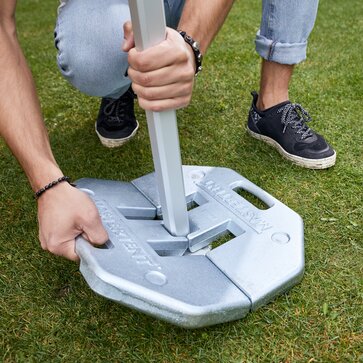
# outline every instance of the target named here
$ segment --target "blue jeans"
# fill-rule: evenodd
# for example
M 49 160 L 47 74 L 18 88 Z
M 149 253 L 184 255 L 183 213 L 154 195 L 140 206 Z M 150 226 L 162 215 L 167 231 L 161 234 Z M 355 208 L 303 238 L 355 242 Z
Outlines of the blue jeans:
M 81 91 L 89 95 L 94 96 L 117 98 L 127 91 L 131 83 L 126 74 L 128 66 L 127 54 L 121 50 L 124 37 L 123 30 L 123 24 L 130 19 L 130 14 L 127 0 L 68 0 L 59 9 L 55 33 L 55 44 L 58 51 L 57 60 L 58 66 L 62 74 L 70 83 Z M 167 25 L 176 29 L 183 8 L 184 0 L 164 0 L 164 6 Z
M 120 97 L 130 87 L 130 81 L 126 74 L 128 66 L 127 59 L 127 54 L 121 51 L 121 46 L 124 38 L 123 29 L 123 23 L 130 19 L 128 0 L 67 0 L 59 10 L 55 34 L 55 43 L 58 50 L 57 61 L 60 71 L 68 81 L 82 92 L 94 96 L 116 98 Z M 263 0 L 263 8 L 261 25 L 256 37 L 256 51 L 265 59 L 285 64 L 293 64 L 298 63 L 305 59 L 306 53 L 307 40 L 315 21 L 317 10 L 318 0 Z M 164 5 L 167 25 L 173 28 L 177 27 L 185 0 L 164 0 Z
M 264 59 L 282 64 L 296 64 L 306 59 L 307 40 L 313 28 L 317 14 L 318 4 L 318 0 L 262 0 L 262 18 L 260 28 L 257 33 L 255 42 L 257 53 Z

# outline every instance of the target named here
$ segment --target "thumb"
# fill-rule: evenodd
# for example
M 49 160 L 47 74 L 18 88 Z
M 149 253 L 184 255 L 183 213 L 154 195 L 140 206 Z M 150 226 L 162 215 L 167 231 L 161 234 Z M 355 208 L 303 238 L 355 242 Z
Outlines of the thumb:
M 108 239 L 109 237 L 107 232 L 103 226 L 101 220 L 101 219 L 98 214 L 95 218 L 91 219 L 84 224 L 83 227 L 83 231 L 82 236 L 90 242 L 90 243 L 100 245 L 104 244 Z
M 124 32 L 124 41 L 122 46 L 122 50 L 125 52 L 127 52 L 132 48 L 135 46 L 134 40 L 134 36 L 132 28 L 132 25 L 130 21 L 126 21 L 123 26 Z

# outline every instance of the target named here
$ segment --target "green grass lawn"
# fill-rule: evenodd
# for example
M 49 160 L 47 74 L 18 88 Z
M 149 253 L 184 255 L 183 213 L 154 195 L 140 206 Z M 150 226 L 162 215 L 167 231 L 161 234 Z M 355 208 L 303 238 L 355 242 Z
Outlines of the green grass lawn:
M 178 113 L 183 164 L 231 167 L 279 199 L 301 215 L 305 223 L 306 272 L 303 281 L 289 292 L 242 320 L 197 330 L 184 330 L 156 320 L 95 295 L 88 287 L 78 270 L 77 264 L 49 255 L 41 250 L 37 237 L 36 207 L 31 190 L 24 175 L 4 143 L 0 141 L 0 362 L 330 362 L 363 362 L 362 209 L 363 155 L 362 98 L 362 1 L 322 0 L 316 26 L 310 40 L 308 60 L 297 67 L 289 96 L 309 110 L 315 121 L 312 126 L 332 143 L 338 154 L 336 167 L 323 171 L 306 170 L 290 164 L 268 146 L 249 137 L 245 130 L 246 118 L 251 99 L 250 91 L 258 87 L 259 73 L 259 59 L 254 50 L 254 35 L 259 23 L 260 1 L 237 1 L 229 18 L 205 59 L 203 75 L 198 77 L 192 105 Z M 94 132 L 94 127 L 99 101 L 81 94 L 69 86 L 61 77 L 56 67 L 52 36 L 56 14 L 56 0 L 20 0 L 17 17 L 20 39 L 34 75 L 55 155 L 65 174 L 75 179 L 85 176 L 128 181 L 152 171 L 153 166 L 144 113 L 137 108 L 140 131 L 135 139 L 120 149 L 109 150 L 101 146 Z

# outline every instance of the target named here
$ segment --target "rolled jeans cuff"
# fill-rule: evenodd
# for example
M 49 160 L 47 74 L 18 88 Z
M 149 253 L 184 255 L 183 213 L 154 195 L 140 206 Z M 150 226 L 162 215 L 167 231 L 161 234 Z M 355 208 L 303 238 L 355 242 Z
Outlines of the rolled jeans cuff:
M 272 61 L 281 64 L 287 64 L 291 65 L 299 63 L 306 59 L 307 42 L 299 43 L 283 43 L 269 39 L 261 35 L 259 30 L 256 35 L 255 44 L 257 53 L 265 60 Z

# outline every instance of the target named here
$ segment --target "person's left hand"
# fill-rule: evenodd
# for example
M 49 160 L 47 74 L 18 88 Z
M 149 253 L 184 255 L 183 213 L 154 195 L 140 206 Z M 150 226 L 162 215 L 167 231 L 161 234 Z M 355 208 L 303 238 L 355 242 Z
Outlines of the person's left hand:
M 42 248 L 52 253 L 66 258 L 71 260 L 78 261 L 79 259 L 75 251 L 75 240 L 80 234 L 93 245 L 103 245 L 108 239 L 108 234 L 102 224 L 101 218 L 95 205 L 86 193 L 71 186 L 67 183 L 62 183 L 47 191 L 38 200 L 38 211 L 39 237 Z
M 191 100 L 195 75 L 195 61 L 194 54 L 191 48 L 184 40 L 177 31 L 167 27 L 167 33 L 166 40 L 157 45 L 140 52 L 134 48 L 134 40 L 131 23 L 127 21 L 124 25 L 125 40 L 122 48 L 124 52 L 128 52 L 128 59 L 129 65 L 128 74 L 132 82 L 132 87 L 138 98 L 140 107 L 146 110 L 157 112 L 163 111 L 169 109 L 178 109 L 187 106 Z

